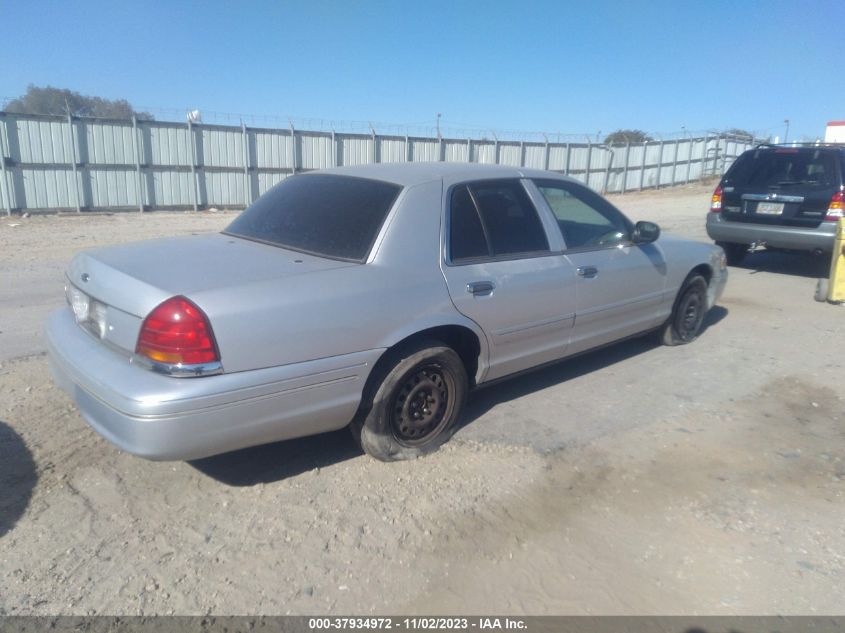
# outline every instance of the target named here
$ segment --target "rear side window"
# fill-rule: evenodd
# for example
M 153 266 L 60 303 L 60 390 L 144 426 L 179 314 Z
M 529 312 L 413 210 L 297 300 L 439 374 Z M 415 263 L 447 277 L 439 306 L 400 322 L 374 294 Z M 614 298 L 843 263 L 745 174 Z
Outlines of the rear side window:
M 530 254 L 549 251 L 548 241 L 537 212 L 520 182 L 516 180 L 500 180 L 471 183 L 455 188 L 452 193 L 450 224 L 450 253 L 453 261 L 489 256 L 494 257 Z
M 483 227 L 472 199 L 466 186 L 462 186 L 454 190 L 452 197 L 450 231 L 451 256 L 453 260 L 473 259 L 490 255 Z
M 748 152 L 742 155 L 731 168 L 725 178 L 725 182 L 738 187 L 761 188 L 773 188 L 795 186 L 819 186 L 830 187 L 839 185 L 839 180 L 836 159 L 832 152 L 820 149 L 810 150 L 784 147 L 776 149 L 762 149 Z
M 263 195 L 228 226 L 224 233 L 330 258 L 361 262 L 365 260 L 389 211 L 401 190 L 398 185 L 374 180 L 326 174 L 291 176 Z

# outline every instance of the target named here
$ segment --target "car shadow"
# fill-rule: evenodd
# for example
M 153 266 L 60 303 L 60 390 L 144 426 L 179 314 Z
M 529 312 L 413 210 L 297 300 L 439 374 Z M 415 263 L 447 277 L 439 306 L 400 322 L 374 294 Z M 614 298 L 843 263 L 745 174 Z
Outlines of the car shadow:
M 196 470 L 226 485 L 240 487 L 280 481 L 314 469 L 330 466 L 363 455 L 362 451 L 345 427 L 334 432 L 254 447 L 188 462 Z M 653 349 L 660 345 L 655 336 L 647 336 L 627 340 L 568 360 L 564 360 L 526 374 L 504 380 L 492 389 L 484 388 L 472 393 L 457 428 L 468 426 L 496 405 L 603 368 Z M 705 318 L 702 334 L 727 316 L 728 310 L 716 305 Z
M 654 349 L 662 345 L 655 333 L 625 340 L 569 359 L 564 359 L 551 364 L 502 381 L 493 383 L 494 388 L 484 387 L 471 394 L 457 430 L 468 426 L 499 404 L 522 397 L 608 367 Z M 708 312 L 702 325 L 701 335 L 705 334 L 708 329 L 715 326 L 728 315 L 728 310 L 722 306 L 716 305 Z
M 38 478 L 35 463 L 31 453 L 22 438 L 5 422 L 0 421 L 0 538 L 12 530 L 19 519 L 26 511 Z
M 714 305 L 707 314 L 702 324 L 702 327 L 699 336 L 703 336 L 708 329 L 716 325 L 729 315 L 728 309 L 720 305 Z
M 204 474 L 226 485 L 240 487 L 283 480 L 317 468 L 325 467 L 345 461 L 363 454 L 348 429 L 344 428 L 334 432 L 258 446 L 188 462 L 193 467 Z
M 816 279 L 829 277 L 830 261 L 829 256 L 819 255 L 814 255 L 810 253 L 770 251 L 765 250 L 749 254 L 740 264 L 732 267 L 752 271 L 752 273 L 766 272 L 790 275 Z

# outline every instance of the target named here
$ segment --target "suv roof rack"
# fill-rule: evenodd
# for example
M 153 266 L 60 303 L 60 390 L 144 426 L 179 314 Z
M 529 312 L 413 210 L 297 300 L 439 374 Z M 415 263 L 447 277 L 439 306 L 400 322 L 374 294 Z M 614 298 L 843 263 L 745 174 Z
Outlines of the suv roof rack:
M 845 148 L 845 142 L 825 142 L 819 141 L 817 142 L 798 142 L 776 143 L 761 143 L 755 146 L 756 148 L 767 147 L 787 148 L 792 147 L 824 147 Z

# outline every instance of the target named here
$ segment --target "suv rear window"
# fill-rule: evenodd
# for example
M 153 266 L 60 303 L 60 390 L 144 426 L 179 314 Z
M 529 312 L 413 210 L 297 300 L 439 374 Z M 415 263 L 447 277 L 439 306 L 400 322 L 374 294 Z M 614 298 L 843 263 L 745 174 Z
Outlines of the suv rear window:
M 311 254 L 337 259 L 360 262 L 365 260 L 389 211 L 401 190 L 400 186 L 386 182 L 360 178 L 325 174 L 289 177 L 259 198 L 230 224 L 224 233 Z
M 738 187 L 761 188 L 773 188 L 795 186 L 838 186 L 839 182 L 836 159 L 833 152 L 819 149 L 779 148 L 777 149 L 759 149 L 745 153 L 736 162 L 725 177 L 725 181 Z

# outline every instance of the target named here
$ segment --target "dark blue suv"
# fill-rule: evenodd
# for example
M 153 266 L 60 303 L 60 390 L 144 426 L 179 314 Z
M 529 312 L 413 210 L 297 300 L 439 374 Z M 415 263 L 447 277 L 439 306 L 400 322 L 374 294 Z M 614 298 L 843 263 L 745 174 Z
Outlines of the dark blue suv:
M 739 263 L 749 251 L 759 247 L 820 253 L 832 252 L 837 223 L 845 211 L 845 193 L 843 173 L 845 162 L 845 146 L 830 144 L 807 145 L 761 145 L 742 154 L 725 174 L 714 192 L 706 223 L 708 235 L 725 249 L 729 264 Z

